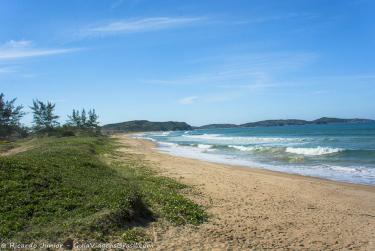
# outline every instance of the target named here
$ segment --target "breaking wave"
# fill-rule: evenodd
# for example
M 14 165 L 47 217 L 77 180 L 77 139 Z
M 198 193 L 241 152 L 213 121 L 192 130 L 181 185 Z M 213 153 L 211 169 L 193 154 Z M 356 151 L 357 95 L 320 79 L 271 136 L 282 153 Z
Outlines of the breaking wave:
M 228 145 L 229 148 L 232 148 L 240 151 L 249 152 L 249 151 L 252 152 L 254 151 L 259 152 L 267 151 L 276 150 L 276 148 L 269 147 L 257 146 L 249 146 L 233 145 Z
M 306 140 L 307 139 L 301 138 L 295 138 L 273 137 L 233 137 L 223 136 L 220 134 L 203 134 L 199 135 L 185 135 L 181 136 L 183 137 L 195 140 L 206 140 L 218 142 L 230 142 L 242 144 L 240 143 L 243 142 L 249 144 L 265 144 L 269 143 L 298 142 L 302 142 Z
M 286 152 L 295 154 L 313 156 L 317 156 L 321 155 L 332 154 L 344 151 L 344 149 L 340 148 L 321 147 L 319 146 L 320 147 L 310 148 L 300 148 L 288 147 L 286 148 Z
M 209 149 L 213 147 L 212 145 L 204 144 L 198 144 L 197 147 L 201 149 Z

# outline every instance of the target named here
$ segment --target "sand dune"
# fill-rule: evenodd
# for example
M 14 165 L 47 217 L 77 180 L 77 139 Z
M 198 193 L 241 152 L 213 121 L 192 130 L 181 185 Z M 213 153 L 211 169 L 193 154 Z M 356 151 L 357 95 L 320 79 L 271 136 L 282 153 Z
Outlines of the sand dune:
M 156 223 L 150 227 L 155 241 L 155 250 L 224 250 L 228 249 L 239 250 L 260 249 L 283 250 L 287 249 L 296 250 L 375 250 L 375 187 L 369 186 L 348 184 L 301 176 L 279 173 L 265 170 L 245 168 L 211 163 L 168 155 L 157 152 L 151 142 L 132 138 L 127 135 L 118 135 L 117 139 L 131 148 L 123 148 L 124 151 L 129 151 L 143 155 L 160 174 L 175 178 L 182 182 L 193 186 L 195 192 L 188 195 L 193 199 L 206 207 L 211 216 L 210 221 L 198 227 L 187 226 L 181 227 L 174 227 L 167 224 Z

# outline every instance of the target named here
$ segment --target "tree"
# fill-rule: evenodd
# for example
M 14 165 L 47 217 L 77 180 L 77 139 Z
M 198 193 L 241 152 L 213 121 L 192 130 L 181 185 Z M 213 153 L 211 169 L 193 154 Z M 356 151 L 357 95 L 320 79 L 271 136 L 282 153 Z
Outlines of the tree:
M 87 124 L 86 125 L 87 121 L 86 113 L 85 109 L 82 109 L 81 116 L 81 124 L 83 128 L 86 128 Z
M 85 109 L 84 109 L 80 112 L 77 110 L 73 109 L 72 113 L 73 114 L 68 116 L 68 120 L 67 125 L 83 129 L 93 129 L 98 127 L 100 123 L 96 120 L 98 119 L 98 115 L 96 114 L 95 109 L 89 110 L 87 114 Z
M 80 114 L 78 110 L 73 109 L 72 114 L 73 115 L 68 115 L 68 118 L 67 125 L 75 127 L 81 127 L 81 119 Z
M 91 110 L 89 110 L 88 114 L 89 118 L 88 116 L 87 126 L 90 128 L 97 128 L 99 126 L 99 122 L 96 120 L 98 120 L 98 116 L 95 111 L 95 109 Z
M 58 121 L 56 120 L 60 117 L 54 114 L 55 105 L 50 102 L 44 103 L 41 101 L 37 100 L 33 100 L 33 106 L 29 108 L 31 108 L 33 112 L 33 117 L 34 129 L 37 131 L 46 130 L 48 131 L 53 129 L 59 125 Z
M 22 105 L 16 106 L 15 104 L 16 98 L 13 99 L 9 101 L 5 101 L 4 97 L 6 96 L 2 93 L 0 95 L 0 137 L 5 137 L 9 136 L 15 132 L 19 131 L 21 129 L 20 124 L 20 119 L 26 114 L 22 111 L 23 107 Z

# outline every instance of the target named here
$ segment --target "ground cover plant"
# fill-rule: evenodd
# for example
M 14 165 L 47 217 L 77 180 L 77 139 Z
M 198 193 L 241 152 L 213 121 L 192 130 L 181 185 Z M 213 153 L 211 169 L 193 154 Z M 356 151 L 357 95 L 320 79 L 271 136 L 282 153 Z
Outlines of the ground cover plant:
M 63 241 L 70 237 L 76 240 L 87 240 L 108 241 L 148 239 L 140 229 L 147 226 L 150 222 L 163 218 L 174 224 L 201 224 L 207 219 L 207 215 L 201 207 L 185 197 L 179 192 L 187 186 L 168 178 L 157 176 L 148 165 L 137 156 L 118 152 L 116 143 L 110 138 L 98 135 L 92 136 L 83 135 L 67 137 L 43 137 L 25 140 L 20 143 L 13 143 L 18 147 L 26 145 L 25 151 L 0 157 L 0 241 L 10 240 L 27 242 L 46 241 Z M 2 147 L 5 152 L 7 147 Z

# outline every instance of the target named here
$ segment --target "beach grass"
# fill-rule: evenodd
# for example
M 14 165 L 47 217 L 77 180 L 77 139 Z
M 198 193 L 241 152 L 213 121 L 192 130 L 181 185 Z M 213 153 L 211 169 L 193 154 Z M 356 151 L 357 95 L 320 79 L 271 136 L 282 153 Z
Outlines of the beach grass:
M 1 185 L 0 230 L 1 241 L 7 240 L 28 242 L 47 241 L 63 241 L 69 237 L 77 240 L 124 241 L 144 240 L 148 239 L 142 229 L 159 218 L 164 218 L 172 224 L 200 224 L 207 220 L 207 215 L 203 208 L 182 195 L 181 190 L 188 187 L 169 178 L 159 176 L 151 170 L 150 166 L 138 155 L 120 152 L 116 150 L 119 146 L 114 140 L 101 136 L 57 137 L 48 137 L 23 141 L 16 146 L 28 145 L 26 150 L 16 154 L 0 157 L 0 181 Z

